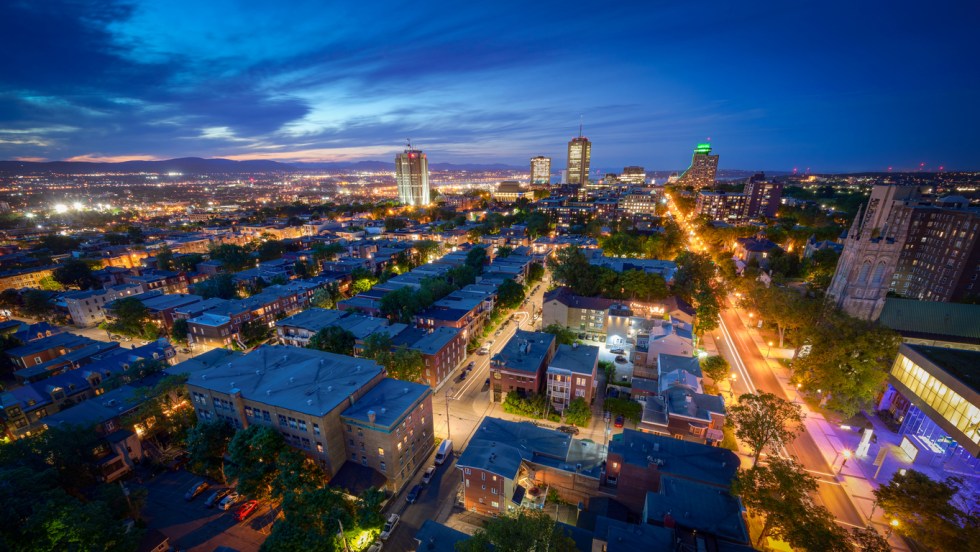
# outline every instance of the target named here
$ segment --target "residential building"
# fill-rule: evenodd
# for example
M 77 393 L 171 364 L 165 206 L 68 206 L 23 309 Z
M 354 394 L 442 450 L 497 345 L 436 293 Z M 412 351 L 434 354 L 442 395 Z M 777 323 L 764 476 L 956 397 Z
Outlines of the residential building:
M 770 218 L 775 218 L 780 203 L 783 186 L 782 182 L 771 182 L 766 180 L 764 173 L 758 173 L 747 180 L 743 194 L 745 198 L 745 207 L 743 218 L 747 220 L 756 219 L 761 217 Z
M 740 500 L 727 490 L 695 481 L 665 475 L 661 477 L 659 492 L 647 492 L 644 504 L 642 519 L 647 524 L 700 534 L 707 534 L 724 541 L 746 545 L 751 545 L 749 532 L 743 514 L 743 507 Z
M 618 179 L 621 183 L 629 185 L 644 186 L 646 183 L 646 173 L 643 167 L 639 166 L 627 166 L 619 176 Z
M 696 191 L 706 187 L 714 186 L 717 171 L 719 156 L 711 154 L 712 150 L 710 143 L 701 143 L 696 146 L 690 167 L 681 175 L 678 181 L 678 185 L 685 186 L 692 186 Z
M 813 255 L 820 251 L 829 250 L 833 251 L 839 255 L 842 253 L 844 245 L 837 242 L 825 241 L 817 241 L 814 235 L 811 235 L 808 239 L 805 245 L 803 256 L 804 259 L 808 259 L 813 257 Z
M 672 261 L 653 259 L 640 259 L 620 257 L 608 257 L 604 254 L 593 254 L 589 261 L 591 265 L 609 268 L 616 272 L 620 273 L 632 270 L 637 270 L 661 276 L 667 284 L 672 283 L 676 274 L 678 268 L 676 263 Z M 598 253 L 602 250 L 598 250 L 594 253 Z
M 597 376 L 599 347 L 576 344 L 570 345 L 559 345 L 554 356 L 548 363 L 546 372 L 547 376 L 546 392 L 551 405 L 557 412 L 563 412 L 573 400 L 580 398 L 590 405 L 594 399 L 598 382 Z
M 531 157 L 530 166 L 530 186 L 549 186 L 551 178 L 551 158 L 542 156 Z
M 467 540 L 472 537 L 470 535 L 436 522 L 430 519 L 426 519 L 413 538 L 418 543 L 416 550 L 431 552 L 455 552 L 457 543 Z
M 264 345 L 245 355 L 216 350 L 205 354 L 217 357 L 182 363 L 170 369 L 170 373 L 188 373 L 187 389 L 199 418 L 205 420 L 222 419 L 240 429 L 255 424 L 273 427 L 283 434 L 287 443 L 308 455 L 332 478 L 347 461 L 371 468 L 384 476 L 388 491 L 397 492 L 426 458 L 433 446 L 431 391 L 427 386 L 385 378 L 382 367 L 373 361 L 298 347 Z
M 567 168 L 566 179 L 566 184 L 583 186 L 588 183 L 591 157 L 591 142 L 585 137 L 581 135 L 581 128 L 580 135 L 568 142 Z
M 663 188 L 655 187 L 631 186 L 627 191 L 618 198 L 618 211 L 621 215 L 633 217 L 642 216 L 655 216 L 663 207 Z
M 658 372 L 656 381 L 656 393 L 645 396 L 643 413 L 637 430 L 708 444 L 721 442 L 726 416 L 724 399 L 719 395 L 705 394 L 702 382 L 702 376 L 698 357 L 672 355 L 661 352 L 658 356 Z M 634 376 L 633 383 L 640 389 L 650 389 L 640 378 Z
M 443 327 L 436 327 L 417 338 L 413 338 L 410 343 L 402 341 L 407 348 L 418 351 L 423 357 L 425 364 L 423 376 L 430 386 L 434 388 L 450 377 L 453 371 L 465 361 L 467 340 L 463 336 L 463 332 L 455 328 Z M 401 333 L 410 333 L 408 329 Z M 399 334 L 394 341 L 398 341 Z
M 491 358 L 490 369 L 492 397 L 495 402 L 502 402 L 508 393 L 516 392 L 521 395 L 527 396 L 541 392 L 546 367 L 554 355 L 556 348 L 556 340 L 554 335 L 546 333 L 517 330 L 508 342 Z
M 280 344 L 301 347 L 308 346 L 311 338 L 321 330 L 331 326 L 336 326 L 341 319 L 345 318 L 349 314 L 343 311 L 313 307 L 275 322 L 276 330 L 278 339 Z
M 8 289 L 41 288 L 41 280 L 51 277 L 56 266 L 46 266 L 44 267 L 32 267 L 8 270 L 0 273 L 0 291 Z
M 722 221 L 736 224 L 743 221 L 746 213 L 746 195 L 742 193 L 736 193 L 721 191 L 700 190 L 697 194 L 695 208 L 695 213 L 699 216 L 703 216 L 715 221 Z
M 78 327 L 89 327 L 94 326 L 105 320 L 105 313 L 104 308 L 107 304 L 124 297 L 140 294 L 144 291 L 140 284 L 122 284 L 103 289 L 74 291 L 63 294 L 63 298 L 74 325 Z
M 534 195 L 529 189 L 525 188 L 517 181 L 501 181 L 491 195 L 494 200 L 506 203 L 516 202 L 519 199 L 531 199 Z
M 773 252 L 780 249 L 778 245 L 761 235 L 751 237 L 737 238 L 734 250 L 734 258 L 742 263 L 747 264 L 753 262 L 764 268 L 768 267 L 769 259 Z
M 59 333 L 9 349 L 5 353 L 15 365 L 21 368 L 27 368 L 43 364 L 67 353 L 95 343 L 95 341 L 87 337 L 69 333 Z
M 646 433 L 626 428 L 621 434 L 613 435 L 609 443 L 605 476 L 601 484 L 632 512 L 638 514 L 645 508 L 647 492 L 660 492 L 663 476 L 704 484 L 719 491 L 727 492 L 740 464 L 739 456 L 727 449 L 650 433 Z
M 486 416 L 473 434 L 468 445 L 455 464 L 461 472 L 463 484 L 463 503 L 466 510 L 488 515 L 499 515 L 514 511 L 519 508 L 543 508 L 547 489 L 552 489 L 566 502 L 586 504 L 597 493 L 602 460 L 598 444 L 575 440 L 565 433 L 540 427 L 529 422 L 513 422 Z
M 421 150 L 413 149 L 409 146 L 404 152 L 396 155 L 396 177 L 399 201 L 407 206 L 424 206 L 430 204 L 430 196 L 428 162 L 426 155 Z

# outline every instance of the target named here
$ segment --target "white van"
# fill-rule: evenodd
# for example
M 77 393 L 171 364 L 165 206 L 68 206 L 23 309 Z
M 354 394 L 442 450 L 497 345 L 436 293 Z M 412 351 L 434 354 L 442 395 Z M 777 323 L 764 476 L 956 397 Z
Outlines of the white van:
M 442 441 L 435 457 L 435 463 L 438 465 L 442 465 L 451 454 L 452 453 L 453 445 L 452 441 L 447 439 L 447 440 Z

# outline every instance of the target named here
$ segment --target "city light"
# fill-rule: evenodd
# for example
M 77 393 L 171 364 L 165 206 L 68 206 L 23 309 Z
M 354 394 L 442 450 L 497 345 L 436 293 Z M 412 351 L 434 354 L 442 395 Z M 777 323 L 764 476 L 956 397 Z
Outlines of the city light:
M 68 212 L 69 208 L 67 205 L 59 203 L 54 205 L 54 209 L 55 213 L 59 214 L 63 214 Z

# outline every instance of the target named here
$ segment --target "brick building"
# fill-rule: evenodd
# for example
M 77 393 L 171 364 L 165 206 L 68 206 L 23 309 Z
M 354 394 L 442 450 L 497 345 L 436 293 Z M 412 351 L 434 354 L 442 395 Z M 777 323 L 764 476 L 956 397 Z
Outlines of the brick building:
M 573 399 L 581 398 L 591 405 L 596 393 L 599 348 L 594 346 L 578 345 L 562 345 L 558 346 L 556 353 L 549 363 L 546 372 L 547 376 L 546 391 L 552 406 L 557 412 L 562 412 Z
M 508 342 L 491 358 L 490 367 L 492 397 L 495 402 L 502 402 L 508 393 L 515 392 L 525 396 L 540 393 L 544 380 L 545 368 L 554 355 L 556 348 L 556 339 L 554 335 L 546 333 L 517 330 Z

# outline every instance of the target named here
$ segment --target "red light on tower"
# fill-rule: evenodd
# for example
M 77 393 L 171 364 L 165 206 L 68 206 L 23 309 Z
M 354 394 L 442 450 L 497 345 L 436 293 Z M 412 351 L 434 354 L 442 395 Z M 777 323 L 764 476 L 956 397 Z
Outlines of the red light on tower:
M 415 154 L 410 153 L 409 156 L 409 158 L 414 158 L 415 156 Z

